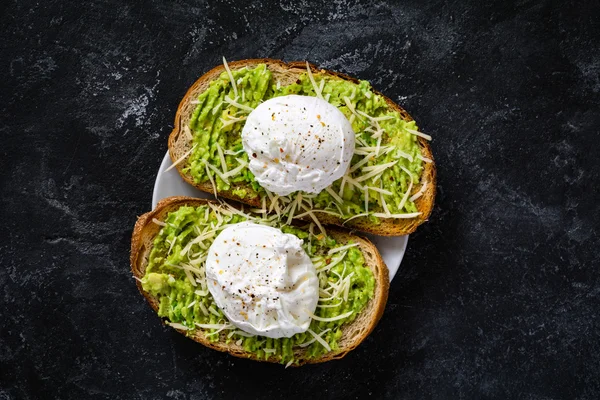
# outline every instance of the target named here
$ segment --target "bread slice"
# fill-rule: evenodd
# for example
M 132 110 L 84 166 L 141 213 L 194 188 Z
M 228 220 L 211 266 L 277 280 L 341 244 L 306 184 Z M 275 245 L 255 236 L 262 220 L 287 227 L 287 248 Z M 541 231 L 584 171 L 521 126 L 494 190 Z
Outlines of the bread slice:
M 415 201 L 416 207 L 422 214 L 415 218 L 409 219 L 383 219 L 379 225 L 374 225 L 365 217 L 359 217 L 351 220 L 346 224 L 338 217 L 326 214 L 319 215 L 321 223 L 338 225 L 357 230 L 383 236 L 398 236 L 412 233 L 417 227 L 428 219 L 433 209 L 436 187 L 436 171 L 434 162 L 424 164 L 421 181 L 429 183 L 422 196 Z M 184 134 L 184 127 L 188 125 L 196 105 L 191 102 L 208 88 L 211 81 L 216 80 L 225 69 L 221 64 L 200 77 L 189 89 L 182 100 L 177 111 L 173 130 L 168 141 L 169 154 L 173 162 L 182 158 L 191 149 L 192 145 L 188 135 Z M 286 63 L 280 60 L 268 59 L 249 59 L 228 63 L 231 70 L 240 69 L 244 67 L 254 67 L 259 64 L 266 64 L 275 79 L 280 81 L 283 87 L 295 82 L 299 76 L 307 71 L 305 62 L 296 62 Z M 261 208 L 261 199 L 251 186 L 245 184 L 241 186 L 250 194 L 244 198 L 234 195 L 233 190 L 217 192 L 219 196 L 234 200 L 257 207 Z M 185 159 L 176 166 L 185 181 L 201 190 L 210 193 L 214 192 L 210 182 L 196 184 L 191 175 L 182 171 L 185 166 Z M 336 79 L 341 79 L 357 83 L 358 80 L 340 73 L 317 69 L 314 65 L 310 65 L 311 71 L 322 73 Z M 412 121 L 410 115 L 398 105 L 380 93 L 374 92 L 384 97 L 390 107 L 399 113 L 405 121 Z M 419 136 L 418 140 L 423 156 L 433 160 L 433 156 L 428 142 Z M 412 193 L 419 191 L 420 187 L 416 185 Z
M 342 230 L 329 229 L 328 234 L 335 238 L 338 243 L 343 244 L 351 240 L 359 243 L 359 247 L 365 259 L 365 264 L 371 269 L 376 282 L 374 295 L 354 321 L 342 326 L 344 331 L 338 343 L 340 349 L 328 353 L 318 358 L 307 358 L 304 349 L 298 348 L 294 350 L 295 365 L 302 365 L 308 363 L 318 363 L 341 358 L 361 343 L 373 330 L 383 313 L 387 300 L 389 284 L 388 269 L 375 246 L 368 240 L 351 234 Z M 153 218 L 163 222 L 168 213 L 186 205 L 197 206 L 211 202 L 216 205 L 220 203 L 210 200 L 187 197 L 171 197 L 161 201 L 154 210 L 139 217 L 135 225 L 132 236 L 130 259 L 131 267 L 134 277 L 141 279 L 145 274 L 154 239 L 162 227 L 152 222 Z M 225 335 L 221 336 L 220 341 L 214 342 L 209 341 L 203 331 L 197 330 L 188 337 L 210 348 L 220 351 L 229 353 L 233 356 L 271 362 L 279 362 L 277 358 L 273 356 L 266 360 L 257 358 L 256 354 L 248 352 L 234 343 L 224 343 Z M 157 313 L 159 304 L 158 299 L 143 290 L 141 283 L 136 280 L 138 289 L 150 304 Z M 178 330 L 183 335 L 186 331 Z

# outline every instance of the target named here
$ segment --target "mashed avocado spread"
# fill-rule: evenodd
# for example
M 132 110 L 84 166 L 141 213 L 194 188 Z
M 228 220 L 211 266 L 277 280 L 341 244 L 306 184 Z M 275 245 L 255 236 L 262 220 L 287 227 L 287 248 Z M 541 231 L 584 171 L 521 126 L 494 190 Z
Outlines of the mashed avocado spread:
M 309 358 L 317 357 L 330 351 L 308 331 L 288 338 L 275 339 L 252 335 L 235 328 L 216 305 L 207 287 L 204 265 L 210 245 L 221 230 L 229 225 L 250 219 L 254 222 L 279 227 L 283 232 L 293 234 L 303 240 L 303 247 L 315 266 L 319 280 L 319 302 L 309 329 L 321 338 L 333 352 L 338 348 L 338 341 L 342 335 L 341 325 L 354 320 L 374 294 L 375 280 L 371 270 L 367 267 L 361 251 L 350 242 L 342 245 L 327 235 L 314 236 L 312 226 L 307 230 L 280 224 L 276 216 L 260 219 L 230 207 L 225 210 L 208 204 L 196 207 L 184 206 L 168 214 L 153 244 L 145 274 L 141 281 L 144 290 L 159 299 L 158 315 L 169 320 L 169 324 L 190 334 L 202 331 L 210 341 L 224 340 L 228 343 L 234 342 L 261 358 L 273 357 L 286 365 L 294 362 L 294 349 L 305 348 Z
M 285 214 L 301 211 L 303 204 L 294 205 L 294 196 L 273 196 L 258 184 L 247 167 L 248 157 L 242 147 L 241 132 L 246 116 L 262 101 L 275 97 L 293 94 L 315 96 L 317 88 L 324 99 L 342 111 L 350 121 L 356 134 L 356 147 L 348 173 L 318 194 L 302 193 L 302 198 L 309 203 L 310 210 L 332 214 L 346 220 L 360 216 L 368 217 L 372 224 L 380 224 L 380 218 L 408 218 L 418 216 L 418 211 L 410 194 L 417 189 L 423 168 L 423 161 L 431 162 L 422 156 L 417 139 L 418 129 L 414 121 L 405 122 L 399 113 L 390 108 L 383 97 L 373 92 L 369 83 L 365 81 L 355 83 L 318 73 L 314 75 L 314 85 L 306 72 L 295 83 L 285 86 L 276 81 L 264 63 L 252 68 L 242 68 L 231 72 L 236 85 L 235 89 L 227 72 L 223 72 L 198 98 L 189 126 L 194 147 L 182 172 L 190 174 L 197 184 L 209 182 L 219 191 L 231 191 L 242 199 L 258 196 L 264 208 L 280 210 Z

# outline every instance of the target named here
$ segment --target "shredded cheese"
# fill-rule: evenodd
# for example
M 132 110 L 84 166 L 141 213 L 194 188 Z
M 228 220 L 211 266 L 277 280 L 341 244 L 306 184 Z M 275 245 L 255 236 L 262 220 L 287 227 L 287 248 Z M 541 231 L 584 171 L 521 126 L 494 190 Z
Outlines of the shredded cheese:
M 210 182 L 213 189 L 213 193 L 216 199 L 217 198 L 218 198 L 216 186 L 213 178 L 208 167 L 208 163 L 204 162 L 206 173 L 208 177 Z
M 325 190 L 339 203 L 343 203 L 344 202 L 342 198 L 336 193 L 335 192 L 331 187 L 327 187 Z
M 343 302 L 343 300 L 340 300 L 339 302 L 335 304 L 325 305 L 317 305 L 318 308 L 332 308 L 339 307 Z
M 406 203 L 407 200 L 412 190 L 413 185 L 412 181 L 411 181 L 408 186 L 406 193 L 404 194 L 402 199 L 398 207 L 400 211 L 402 209 Z
M 308 214 L 313 220 L 323 235 L 326 235 L 326 231 L 325 230 L 321 224 L 318 219 L 312 211 L 308 211 Z
M 347 251 L 344 251 L 340 256 L 334 259 L 332 259 L 330 263 L 322 268 L 318 268 L 317 272 L 324 272 L 329 271 L 329 270 L 337 265 L 342 262 L 348 253 Z
M 223 58 L 223 63 L 225 70 L 226 70 L 228 75 L 231 82 L 232 87 L 234 92 L 234 95 L 237 99 L 238 93 L 237 85 L 235 81 L 232 73 L 229 67 L 225 58 L 224 56 Z
M 313 336 L 315 340 L 321 344 L 328 352 L 331 351 L 331 348 L 327 342 L 319 335 L 310 329 L 308 329 L 308 332 Z M 322 334 L 320 335 L 324 334 L 325 331 L 324 331 L 320 333 Z
M 184 133 L 186 137 L 186 138 L 190 143 L 193 139 L 193 137 L 190 129 L 188 125 L 185 125 L 184 128 Z
M 433 140 L 431 136 L 415 130 L 407 128 L 405 128 L 406 130 L 407 131 L 412 134 L 423 138 L 429 141 Z
M 232 170 L 228 172 L 223 174 L 224 178 L 234 177 L 238 175 L 240 173 L 246 168 L 248 164 L 242 159 L 236 157 L 236 159 L 240 165 Z
M 427 163 L 433 163 L 433 160 L 429 158 L 425 157 L 420 154 L 418 154 L 417 157 L 423 161 Z
M 347 219 L 342 223 L 345 224 L 350 221 L 356 218 L 363 217 L 367 217 L 365 216 L 371 215 L 368 212 L 364 213 L 363 213 L 355 215 Z
M 374 177 L 381 175 L 385 170 L 394 165 L 398 162 L 396 161 L 382 165 L 376 166 L 378 168 L 375 168 L 368 173 L 357 178 L 356 180 L 357 182 L 361 182 L 371 178 Z
M 320 337 L 332 329 L 329 328 L 325 330 L 317 334 L 313 331 L 309 329 L 308 331 L 310 332 L 313 337 L 313 339 L 300 345 L 298 346 L 304 348 L 309 346 L 316 341 L 317 341 L 316 337 Z M 326 343 L 327 347 L 325 348 L 329 347 Z M 332 350 L 330 349 L 330 347 L 328 351 Z
M 359 243 L 353 243 L 347 245 L 331 249 L 328 252 L 329 255 L 355 247 L 359 246 Z
M 393 194 L 392 192 L 381 188 L 368 186 L 365 186 L 365 189 L 373 190 L 374 191 L 383 194 L 387 195 L 391 195 Z
M 208 307 L 208 311 L 214 315 L 220 317 L 220 315 L 216 309 L 215 309 L 213 305 L 212 305 Z
M 223 173 L 216 168 L 216 167 L 209 163 L 204 164 L 207 165 L 214 173 L 226 183 L 229 184 L 229 180 L 225 177 Z
M 383 218 L 407 219 L 414 218 L 422 214 L 422 212 L 415 212 L 415 213 L 395 214 L 376 213 L 371 214 L 376 217 Z
M 423 195 L 427 187 L 428 183 L 429 182 L 425 181 L 418 192 L 409 198 L 410 201 L 414 201 L 419 198 Z
M 246 112 L 251 112 L 254 110 L 253 108 L 246 105 L 243 105 L 237 102 L 236 99 L 232 99 L 228 97 L 226 97 L 225 96 L 224 101 L 233 106 L 241 110 L 248 111 Z
M 193 329 L 186 326 L 179 323 L 169 322 L 165 323 L 176 329 L 183 330 L 190 330 Z
M 152 222 L 160 226 L 163 226 L 164 227 L 168 225 L 166 223 L 159 220 L 155 218 L 154 219 L 153 217 Z
M 409 170 L 405 167 L 401 165 L 400 168 L 409 175 L 411 182 L 412 184 L 414 181 L 414 177 L 411 171 Z
M 169 171 L 184 160 L 190 155 L 197 145 L 196 143 L 192 148 L 185 153 L 178 159 L 168 168 L 165 171 L 165 173 Z
M 294 219 L 297 219 L 305 217 L 309 215 L 311 214 L 309 213 L 323 213 L 333 215 L 339 217 L 341 217 L 342 216 L 338 213 L 332 211 L 326 210 L 310 210 L 300 214 L 296 215 L 295 214 Z
M 200 309 L 206 317 L 207 316 L 209 315 L 209 312 L 205 305 L 204 306 L 203 302 L 199 302 L 198 304 Z
M 324 100 L 323 96 L 322 96 L 321 92 L 318 87 L 314 78 L 309 64 L 308 61 L 306 62 L 307 74 L 312 85 L 315 91 L 317 97 L 323 100 Z
M 324 322 L 332 322 L 344 319 L 350 316 L 354 313 L 354 311 L 350 311 L 346 313 L 333 317 L 323 318 L 325 317 L 320 317 L 315 315 L 309 310 L 305 309 L 305 310 L 309 316 L 313 319 L 317 321 Z
M 225 159 L 223 154 L 223 150 L 219 143 L 218 142 L 214 143 L 216 144 L 217 151 L 221 164 L 221 168 L 223 169 L 223 173 L 225 174 L 229 171 L 228 170 Z

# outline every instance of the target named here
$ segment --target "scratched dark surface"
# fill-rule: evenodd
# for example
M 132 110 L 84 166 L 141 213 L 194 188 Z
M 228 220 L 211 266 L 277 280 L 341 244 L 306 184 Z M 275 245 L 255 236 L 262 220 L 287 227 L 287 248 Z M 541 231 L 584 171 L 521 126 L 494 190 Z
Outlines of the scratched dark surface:
M 252 2 L 137 1 L 126 6 L 120 2 L 24 1 L 4 1 L 0 6 L 0 222 L 0 399 L 70 398 L 145 399 L 279 398 L 526 399 L 596 399 L 600 397 L 599 162 L 600 122 L 600 7 L 597 2 L 460 2 L 363 2 L 340 0 L 319 5 L 305 0 Z M 242 360 L 209 350 L 162 326 L 135 287 L 128 264 L 130 234 L 137 215 L 149 210 L 153 184 L 180 97 L 201 74 L 219 63 L 222 54 L 231 60 L 259 57 L 305 60 L 365 79 L 407 109 L 433 139 L 439 179 L 437 204 L 430 221 L 410 238 L 407 254 L 393 283 L 384 317 L 370 337 L 343 360 L 294 370 Z

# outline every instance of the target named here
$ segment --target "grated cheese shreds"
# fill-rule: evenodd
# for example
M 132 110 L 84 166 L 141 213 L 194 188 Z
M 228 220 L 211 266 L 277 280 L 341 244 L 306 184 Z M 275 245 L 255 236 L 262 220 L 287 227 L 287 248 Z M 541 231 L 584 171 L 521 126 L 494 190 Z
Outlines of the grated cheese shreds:
M 410 201 L 414 201 L 421 197 L 424 193 L 427 187 L 428 183 L 429 182 L 425 181 L 418 192 L 409 198 Z
M 184 128 L 184 133 L 188 141 L 191 142 L 193 139 L 193 137 L 190 129 L 188 125 L 185 125 Z
M 356 218 L 369 216 L 370 215 L 367 211 L 366 213 L 363 213 L 355 215 L 347 219 L 342 223 L 345 224 L 350 221 Z
M 350 311 L 346 313 L 339 315 L 335 317 L 331 317 L 325 318 L 314 315 L 313 313 L 306 309 L 307 314 L 313 319 L 317 321 L 324 322 L 333 322 L 339 320 L 344 319 L 350 316 L 354 313 L 354 311 Z
M 251 112 L 254 110 L 253 108 L 246 105 L 243 105 L 237 102 L 237 96 L 236 99 L 232 99 L 228 97 L 226 97 L 225 96 L 224 101 L 233 106 L 241 110 L 248 111 L 246 112 Z
M 228 75 L 231 82 L 232 87 L 234 92 L 234 95 L 237 99 L 238 95 L 238 92 L 237 85 L 235 81 L 232 73 L 224 56 L 223 58 L 223 64 L 226 71 Z
M 427 163 L 433 163 L 433 160 L 429 158 L 425 157 L 420 154 L 418 154 L 417 157 L 423 161 Z
M 385 213 L 389 215 L 391 213 L 384 198 L 384 194 L 381 193 L 379 194 L 381 203 Z
M 365 189 L 373 190 L 374 191 L 383 194 L 387 195 L 391 195 L 393 194 L 392 192 L 381 188 L 368 186 L 365 186 Z
M 214 315 L 220 317 L 220 315 L 217 310 L 212 306 L 214 305 L 212 305 L 208 307 L 208 311 Z
M 414 181 L 414 177 L 411 171 L 409 170 L 405 167 L 404 166 L 400 166 L 401 169 L 409 175 L 411 182 L 412 184 Z
M 308 211 L 308 213 L 315 223 L 323 235 L 326 235 L 326 231 L 325 230 L 318 219 L 312 211 Z
M 243 148 L 237 151 L 225 150 L 224 153 L 228 155 L 234 155 L 234 156 L 244 152 L 245 151 Z
M 217 329 L 226 328 L 230 327 L 233 328 L 235 327 L 231 324 L 207 324 L 193 323 L 198 327 L 204 329 Z
M 196 303 L 197 301 L 195 300 L 193 301 L 186 307 L 189 308 L 193 307 Z
M 208 177 L 210 182 L 213 189 L 213 193 L 216 199 L 218 196 L 216 186 L 213 178 L 208 167 L 208 165 L 209 164 L 205 163 L 205 167 L 206 173 Z
M 292 365 L 294 361 L 292 358 L 285 366 L 285 370 L 286 369 Z
M 406 130 L 407 131 L 412 134 L 423 138 L 429 141 L 433 140 L 431 136 L 418 131 L 413 129 L 405 128 Z
M 318 87 L 314 78 L 309 64 L 308 61 L 306 62 L 307 74 L 312 85 L 315 91 L 317 97 L 323 100 L 325 100 L 324 99 Z
M 416 213 L 395 214 L 376 213 L 371 214 L 376 217 L 383 218 L 407 219 L 414 218 L 422 214 L 422 212 L 414 212 Z
M 361 176 L 356 179 L 357 182 L 361 182 L 376 176 L 380 175 L 388 168 L 392 166 L 398 162 L 396 160 L 392 163 L 385 164 L 389 166 L 379 166 L 379 168 L 377 168 L 366 174 Z
M 325 305 L 317 305 L 318 308 L 332 308 L 339 307 L 343 302 L 343 300 L 340 300 L 339 302 L 335 304 Z
M 325 189 L 338 203 L 342 203 L 344 202 L 342 198 L 336 193 L 330 188 L 332 187 L 328 187 Z
M 344 189 L 346 181 L 346 177 L 345 174 L 342 178 L 342 181 L 340 185 L 340 189 L 338 195 L 341 197 L 343 194 Z
M 155 218 L 154 219 L 153 217 L 152 222 L 160 226 L 163 226 L 164 227 L 168 225 L 166 223 L 159 220 Z
M 198 285 L 197 284 L 195 281 L 194 277 L 193 277 L 191 272 L 187 269 L 183 269 L 186 276 L 191 283 L 194 287 Z
M 364 191 L 364 187 L 361 185 L 355 180 L 349 176 L 346 176 L 346 181 L 353 186 L 362 191 L 363 189 Z
M 411 181 L 408 186 L 406 193 L 404 194 L 398 207 L 400 211 L 402 209 L 406 203 L 407 200 L 412 190 L 413 185 L 412 181 Z
M 369 172 L 375 170 L 386 169 L 396 164 L 397 162 L 398 161 L 394 161 L 392 162 L 391 162 L 379 165 L 371 166 L 364 167 L 363 170 L 365 172 Z
M 226 174 L 227 174 L 228 170 L 226 162 L 224 157 L 223 150 L 219 143 L 218 142 L 214 143 L 216 144 L 217 151 L 221 164 L 221 168 L 223 169 L 223 173 Z
M 184 160 L 190 155 L 197 145 L 196 143 L 192 148 L 185 153 L 178 159 L 168 168 L 165 171 L 165 173 L 169 171 Z
M 243 342 L 243 341 L 242 339 L 238 339 L 236 342 L 236 345 L 241 346 Z
M 317 272 L 325 272 L 329 270 L 341 262 L 342 262 L 347 253 L 346 251 L 342 251 L 344 252 L 338 257 L 334 259 L 327 265 L 317 270 Z
M 328 252 L 329 255 L 355 247 L 359 246 L 359 243 L 353 243 L 351 244 L 350 244 L 332 249 L 331 248 Z
M 205 305 L 204 306 L 203 302 L 199 302 L 198 304 L 200 309 L 206 317 L 207 316 L 209 315 L 209 312 Z
M 311 214 L 309 213 L 323 213 L 333 215 L 339 217 L 341 217 L 342 216 L 338 213 L 332 211 L 326 210 L 310 210 L 300 214 L 296 215 L 295 214 L 294 219 L 297 219 L 305 217 L 309 215 Z
M 272 354 L 276 353 L 276 349 L 274 348 L 264 348 L 263 351 L 268 354 Z
M 192 329 L 188 327 L 179 323 L 169 322 L 165 323 L 176 329 L 183 330 L 188 330 Z
M 216 167 L 209 163 L 204 164 L 206 165 L 220 178 L 226 183 L 229 184 L 227 177 L 225 177 L 223 173 L 216 168 Z
M 329 328 L 327 329 L 323 331 L 318 334 L 315 333 L 309 329 L 309 330 L 312 336 L 313 334 L 313 339 L 300 345 L 298 346 L 304 348 L 307 347 L 316 341 L 316 336 L 320 337 L 332 329 Z
M 248 164 L 242 159 L 236 157 L 236 159 L 240 164 L 239 166 L 228 172 L 222 175 L 225 177 L 228 178 L 237 176 L 240 173 L 246 168 Z
M 321 344 L 328 352 L 331 351 L 331 347 L 329 345 L 326 341 L 322 339 L 322 337 L 310 329 L 308 329 L 308 332 L 313 336 L 315 340 Z M 323 332 L 320 333 L 323 334 Z
M 413 162 L 414 159 L 413 158 L 410 154 L 403 152 L 402 150 L 396 149 L 396 153 L 400 156 L 407 159 L 411 162 Z

